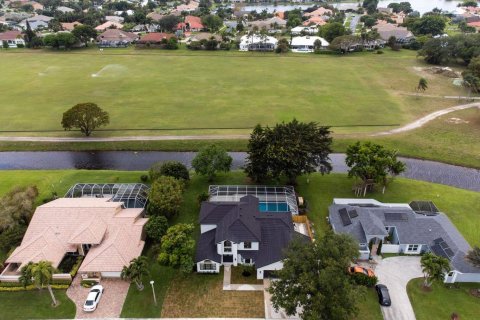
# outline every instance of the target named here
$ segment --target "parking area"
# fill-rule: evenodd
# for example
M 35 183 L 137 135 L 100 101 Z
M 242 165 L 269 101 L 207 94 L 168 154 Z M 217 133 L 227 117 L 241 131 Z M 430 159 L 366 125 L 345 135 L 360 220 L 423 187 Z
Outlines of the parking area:
M 86 319 L 87 318 L 119 318 L 129 287 L 129 283 L 125 281 L 117 279 L 102 279 L 100 283 L 104 288 L 104 292 L 97 308 L 94 312 L 83 312 L 83 305 L 90 289 L 88 288 L 83 288 L 80 284 L 81 279 L 77 275 L 67 291 L 68 297 L 76 304 L 76 318 Z
M 406 285 L 412 279 L 422 277 L 423 275 L 420 264 L 420 257 L 416 256 L 399 256 L 384 259 L 379 261 L 375 268 L 375 272 L 378 278 L 380 284 L 385 284 L 388 288 L 392 303 L 391 307 L 380 307 L 385 320 L 416 320 L 415 315 L 407 293 Z

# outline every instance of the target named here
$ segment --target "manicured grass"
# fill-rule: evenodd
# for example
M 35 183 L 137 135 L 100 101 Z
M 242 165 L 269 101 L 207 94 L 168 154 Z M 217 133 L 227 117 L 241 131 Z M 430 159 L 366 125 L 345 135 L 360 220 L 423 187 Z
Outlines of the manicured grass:
M 375 290 L 372 288 L 366 289 L 366 294 L 363 301 L 362 299 L 358 307 L 359 307 L 359 313 L 355 320 L 379 320 L 383 319 L 378 301 L 378 297 Z
M 46 289 L 39 291 L 40 290 L 16 292 L 0 292 L 0 319 L 57 319 L 74 318 L 75 314 L 75 305 L 66 295 L 66 290 L 54 290 L 55 297 L 61 303 L 56 307 L 52 307 L 51 303 L 52 303 L 50 295 Z
M 54 133 L 36 132 L 32 135 L 78 135 L 77 132 L 63 132 L 60 123 L 62 113 L 68 108 L 80 102 L 93 101 L 109 112 L 111 125 L 106 129 L 143 129 L 160 128 L 173 130 L 152 132 L 136 131 L 98 132 L 94 135 L 195 134 L 248 133 L 256 123 L 271 124 L 296 118 L 300 120 L 314 120 L 326 125 L 388 125 L 404 123 L 443 106 L 442 102 L 403 96 L 402 92 L 412 92 L 420 76 L 413 66 L 424 66 L 424 62 L 416 57 L 416 52 L 404 50 L 397 52 L 386 50 L 384 54 L 362 53 L 343 56 L 321 55 L 296 55 L 256 54 L 235 52 L 203 53 L 185 51 L 137 50 L 131 48 L 99 51 L 94 49 L 63 53 L 48 51 L 0 51 L 2 99 L 0 103 L 2 130 L 61 130 Z M 464 90 L 452 85 L 450 80 L 441 76 L 429 75 L 429 94 L 455 95 Z M 337 133 L 378 131 L 383 128 L 344 127 L 335 129 Z M 222 130 L 213 128 L 248 128 L 237 130 Z
M 249 276 L 245 276 L 241 273 L 243 273 L 243 267 L 232 267 L 231 270 L 231 283 L 234 284 L 263 284 L 263 280 L 258 280 L 256 277 L 256 272 L 253 270 Z
M 397 150 L 401 156 L 432 160 L 470 167 L 480 168 L 480 109 L 469 109 L 442 116 L 419 129 L 409 132 L 387 136 L 381 136 L 373 137 L 367 134 L 355 135 L 334 135 L 333 151 L 338 152 L 345 152 L 348 145 L 357 141 L 372 141 Z M 230 151 L 246 151 L 248 140 L 186 140 L 164 141 L 141 141 L 100 143 L 96 142 L 90 143 L 46 143 L 12 142 L 0 142 L 0 151 L 28 150 L 32 151 L 57 150 L 83 151 L 88 150 L 116 150 L 175 151 L 196 151 L 209 144 L 215 143 Z M 457 124 L 453 118 L 461 119 Z
M 479 283 L 471 283 L 459 284 L 451 288 L 439 283 L 433 284 L 431 291 L 425 291 L 422 287 L 423 279 L 412 279 L 407 286 L 407 291 L 415 313 L 416 318 L 419 320 L 442 319 L 450 319 L 451 314 L 455 312 L 459 315 L 459 319 L 466 320 L 475 320 L 479 318 L 480 310 L 480 298 L 472 296 L 469 292 L 470 289 L 480 289 Z
M 135 284 L 130 285 L 129 291 L 122 310 L 121 317 L 123 318 L 138 317 L 152 318 L 159 317 L 162 311 L 163 302 L 167 291 L 177 271 L 168 267 L 160 266 L 155 260 L 155 256 L 149 255 L 150 260 L 149 265 L 150 276 L 146 277 L 144 280 L 145 289 L 142 291 L 138 291 Z M 157 305 L 154 304 L 152 289 L 150 283 L 150 279 L 155 281 L 154 285 L 157 301 Z
M 223 271 L 218 274 L 207 275 L 194 273 L 187 275 L 178 274 L 171 283 L 164 301 L 161 316 L 169 318 L 182 317 L 198 317 L 202 318 L 213 317 L 224 318 L 222 317 L 245 318 L 264 318 L 264 296 L 263 291 L 223 291 Z

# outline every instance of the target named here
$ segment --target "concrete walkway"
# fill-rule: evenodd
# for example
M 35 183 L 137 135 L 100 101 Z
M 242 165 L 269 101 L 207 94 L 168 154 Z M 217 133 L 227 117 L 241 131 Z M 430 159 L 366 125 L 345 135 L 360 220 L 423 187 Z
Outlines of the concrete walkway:
M 459 105 L 434 112 L 400 128 L 390 130 L 373 134 L 370 136 L 375 136 L 390 135 L 404 132 L 413 130 L 421 127 L 427 123 L 443 115 L 456 111 L 472 108 L 480 108 L 480 103 L 472 103 L 468 104 Z
M 265 290 L 263 285 L 241 284 L 231 284 L 231 266 L 225 265 L 224 269 L 223 290 L 228 291 L 261 291 Z
M 412 279 L 422 277 L 423 275 L 420 264 L 420 257 L 416 256 L 399 256 L 383 259 L 379 262 L 375 269 L 375 272 L 378 278 L 380 284 L 385 284 L 388 288 L 392 303 L 391 307 L 380 307 L 385 320 L 415 320 L 416 318 L 406 290 L 407 283 Z

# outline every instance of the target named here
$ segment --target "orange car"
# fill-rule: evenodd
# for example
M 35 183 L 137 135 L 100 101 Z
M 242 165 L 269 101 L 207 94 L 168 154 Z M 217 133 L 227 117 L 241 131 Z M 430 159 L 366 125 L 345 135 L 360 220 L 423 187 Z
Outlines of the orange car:
M 348 268 L 348 272 L 351 274 L 357 273 L 361 273 L 366 275 L 370 277 L 374 277 L 375 276 L 374 272 L 370 269 L 356 265 Z

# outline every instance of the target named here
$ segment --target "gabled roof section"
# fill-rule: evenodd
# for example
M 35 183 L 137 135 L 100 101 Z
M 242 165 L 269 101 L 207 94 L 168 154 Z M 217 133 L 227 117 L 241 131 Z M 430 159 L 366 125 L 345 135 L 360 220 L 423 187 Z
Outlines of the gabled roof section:
M 71 237 L 68 242 L 72 244 L 100 244 L 105 234 L 107 227 L 106 223 L 103 220 L 92 217 L 91 219 L 81 226 L 79 228 Z
M 197 245 L 196 252 L 196 256 L 195 258 L 197 262 L 205 260 L 211 260 L 221 264 L 221 256 L 217 253 L 217 249 L 215 241 L 215 235 L 216 231 L 214 229 L 207 232 L 201 234 Z

